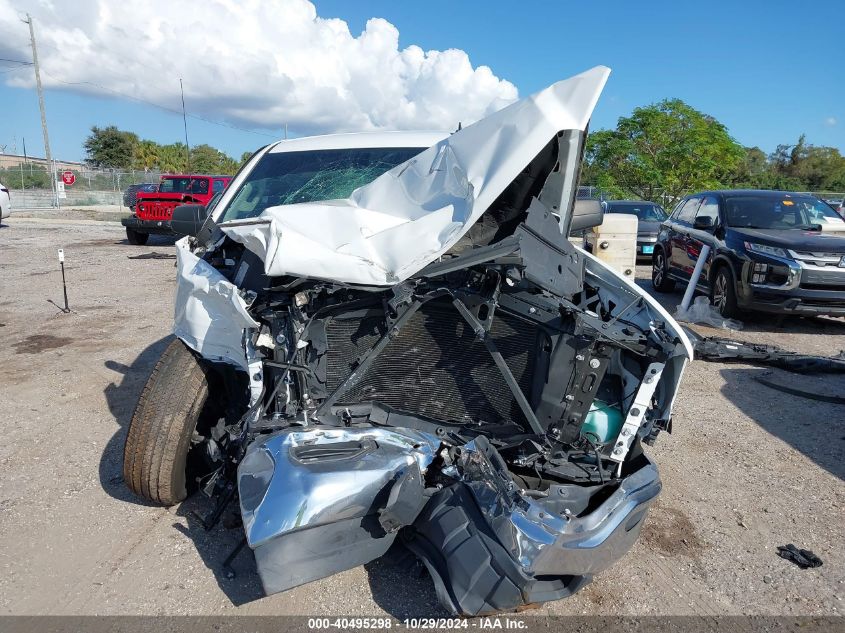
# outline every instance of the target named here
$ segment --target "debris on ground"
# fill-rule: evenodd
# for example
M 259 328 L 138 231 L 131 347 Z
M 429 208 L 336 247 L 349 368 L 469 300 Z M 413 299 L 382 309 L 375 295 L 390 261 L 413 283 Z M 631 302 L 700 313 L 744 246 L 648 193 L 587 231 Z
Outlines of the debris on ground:
M 779 368 L 796 373 L 808 374 L 815 373 L 845 373 L 845 352 L 841 351 L 837 356 L 829 357 L 797 353 L 772 345 L 752 343 L 717 337 L 704 337 L 685 327 L 684 330 L 692 343 L 696 360 L 701 360 L 719 362 L 736 361 Z
M 138 260 L 155 259 L 175 259 L 177 255 L 170 253 L 165 253 L 157 252 L 153 251 L 153 252 L 137 255 L 131 256 L 127 256 L 128 259 Z
M 740 330 L 743 328 L 742 322 L 734 319 L 730 319 L 723 317 L 715 306 L 711 305 L 708 297 L 702 295 L 695 298 L 692 303 L 687 309 L 679 305 L 673 317 L 675 320 L 688 323 L 695 323 L 708 325 L 719 329 Z
M 823 563 L 821 559 L 809 550 L 797 548 L 794 544 L 790 544 L 777 547 L 777 552 L 780 557 L 793 562 L 802 569 L 820 567 Z

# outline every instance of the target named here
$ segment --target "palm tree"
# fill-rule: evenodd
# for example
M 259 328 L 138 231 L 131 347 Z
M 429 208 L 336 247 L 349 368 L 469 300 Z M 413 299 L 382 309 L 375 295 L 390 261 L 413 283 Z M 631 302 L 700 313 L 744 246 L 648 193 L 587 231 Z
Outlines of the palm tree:
M 133 167 L 136 169 L 142 169 L 146 171 L 154 168 L 158 165 L 159 159 L 159 152 L 160 146 L 155 142 L 148 140 L 143 140 L 137 145 L 133 159 Z

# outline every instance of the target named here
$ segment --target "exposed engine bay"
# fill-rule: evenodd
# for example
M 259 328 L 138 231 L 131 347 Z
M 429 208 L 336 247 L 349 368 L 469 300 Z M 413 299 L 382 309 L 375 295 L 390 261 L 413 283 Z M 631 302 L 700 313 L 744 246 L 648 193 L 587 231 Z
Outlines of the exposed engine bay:
M 657 302 L 566 239 L 577 213 L 575 188 L 585 130 L 562 130 L 531 151 L 532 157 L 442 254 L 389 284 L 370 285 L 298 274 L 284 274 L 277 260 L 271 266 L 266 239 L 244 238 L 246 228 L 263 220 L 244 221 L 230 231 L 210 218 L 201 235 L 178 242 L 176 334 L 221 376 L 228 406 L 218 425 L 194 437 L 207 467 L 196 483 L 222 507 L 237 497 L 247 539 L 268 595 L 374 560 L 395 544 L 409 548 L 428 568 L 442 603 L 453 613 L 476 615 L 564 597 L 576 591 L 630 549 L 661 486 L 657 470 L 642 449 L 671 427 L 671 408 L 685 364 L 693 356 L 686 336 Z

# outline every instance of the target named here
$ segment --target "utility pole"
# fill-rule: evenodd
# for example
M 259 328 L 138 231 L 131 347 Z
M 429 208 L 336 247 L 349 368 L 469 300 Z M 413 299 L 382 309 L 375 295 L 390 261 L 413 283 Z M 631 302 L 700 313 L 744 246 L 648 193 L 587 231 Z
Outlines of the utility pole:
M 180 78 L 180 89 L 182 105 L 183 117 L 183 123 L 186 142 L 186 150 L 187 154 L 186 165 L 186 173 L 190 173 L 190 148 L 188 138 L 186 116 L 183 85 L 182 78 Z
M 27 13 L 26 15 L 27 19 L 22 21 L 28 24 L 30 33 L 32 53 L 40 111 L 41 121 L 43 133 L 46 157 L 51 185 L 51 190 L 53 199 L 52 206 L 58 206 L 55 172 L 51 154 L 47 124 L 45 106 L 36 45 L 32 17 Z

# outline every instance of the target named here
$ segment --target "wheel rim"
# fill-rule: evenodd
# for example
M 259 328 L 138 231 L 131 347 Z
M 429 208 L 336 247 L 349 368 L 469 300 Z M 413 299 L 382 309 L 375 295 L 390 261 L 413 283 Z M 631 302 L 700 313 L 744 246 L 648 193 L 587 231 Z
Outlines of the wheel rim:
M 722 312 L 727 302 L 727 281 L 723 274 L 720 273 L 716 279 L 714 287 L 714 303 Z
M 663 280 L 663 256 L 659 254 L 655 256 L 655 261 L 653 267 L 653 281 L 655 285 L 661 285 Z

